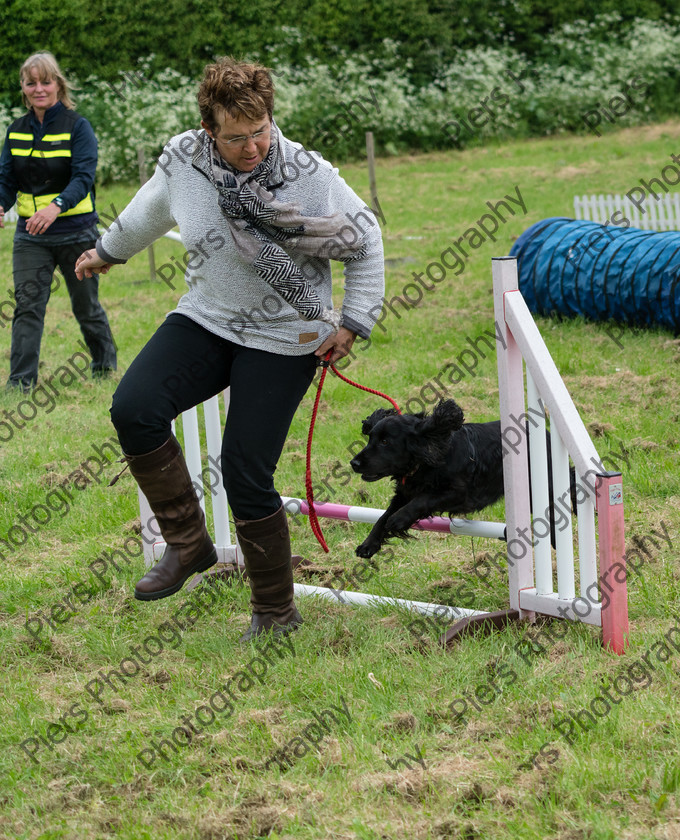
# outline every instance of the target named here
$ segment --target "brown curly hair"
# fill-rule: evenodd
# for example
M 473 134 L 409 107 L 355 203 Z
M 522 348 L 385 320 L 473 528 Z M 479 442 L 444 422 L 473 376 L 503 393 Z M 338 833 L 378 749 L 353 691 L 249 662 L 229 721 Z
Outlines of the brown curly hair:
M 226 110 L 230 117 L 236 119 L 244 118 L 255 122 L 266 114 L 271 118 L 273 114 L 274 96 L 274 85 L 268 69 L 262 65 L 256 63 L 240 62 L 230 57 L 218 58 L 215 64 L 205 66 L 202 81 L 197 94 L 198 103 L 201 117 L 213 133 L 217 134 L 219 127 L 215 112 L 216 107 Z

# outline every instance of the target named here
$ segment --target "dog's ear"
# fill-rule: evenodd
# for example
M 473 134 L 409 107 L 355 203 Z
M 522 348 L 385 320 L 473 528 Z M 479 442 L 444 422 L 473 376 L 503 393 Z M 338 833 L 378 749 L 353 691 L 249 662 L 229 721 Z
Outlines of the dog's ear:
M 447 429 L 450 431 L 455 431 L 461 428 L 464 422 L 464 412 L 454 400 L 443 400 L 438 403 L 431 416 L 431 420 L 435 426 Z
M 362 434 L 368 436 L 374 427 L 378 422 L 386 417 L 395 415 L 397 412 L 393 409 L 379 409 L 375 411 L 362 422 Z
M 446 400 L 439 402 L 431 415 L 423 419 L 418 429 L 418 437 L 421 442 L 420 456 L 428 463 L 432 465 L 439 463 L 444 452 L 448 449 L 451 434 L 462 427 L 464 420 L 464 415 L 462 410 L 454 400 Z

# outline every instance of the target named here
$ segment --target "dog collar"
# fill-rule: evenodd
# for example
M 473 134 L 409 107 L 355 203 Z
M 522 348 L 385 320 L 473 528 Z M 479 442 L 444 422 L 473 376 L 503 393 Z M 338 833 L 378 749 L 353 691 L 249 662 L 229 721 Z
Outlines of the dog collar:
M 401 480 L 401 484 L 403 485 L 406 483 L 406 479 L 414 475 L 418 470 L 420 465 L 416 465 L 411 471 L 403 476 Z

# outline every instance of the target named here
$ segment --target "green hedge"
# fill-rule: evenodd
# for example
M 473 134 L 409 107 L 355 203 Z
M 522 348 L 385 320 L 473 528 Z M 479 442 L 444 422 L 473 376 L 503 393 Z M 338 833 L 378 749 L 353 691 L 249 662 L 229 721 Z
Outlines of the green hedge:
M 397 43 L 384 42 L 380 60 L 361 54 L 345 55 L 333 64 L 309 59 L 305 67 L 275 65 L 277 121 L 286 134 L 334 161 L 363 155 L 365 130 L 373 130 L 379 154 L 451 148 L 483 143 L 492 138 L 535 136 L 565 131 L 609 130 L 612 126 L 631 125 L 676 114 L 680 85 L 680 25 L 638 19 L 622 29 L 620 16 L 605 14 L 592 23 L 568 24 L 545 39 L 545 49 L 553 61 L 532 62 L 515 48 L 476 47 L 460 51 L 431 82 L 417 86 L 412 80 L 409 63 L 401 60 Z M 137 177 L 137 150 L 141 145 L 149 161 L 158 155 L 169 136 L 199 125 L 195 95 L 197 80 L 170 69 L 155 73 L 149 60 L 110 83 L 92 76 L 82 82 L 77 109 L 91 120 L 100 142 L 99 182 Z M 10 110 L 0 108 L 0 130 L 11 120 Z
M 420 85 L 435 78 L 441 66 L 455 59 L 462 48 L 508 46 L 539 62 L 546 54 L 545 37 L 558 27 L 577 19 L 592 21 L 598 13 L 616 12 L 624 26 L 637 17 L 655 20 L 678 12 L 676 0 L 520 0 L 333 0 L 250 0 L 246 3 L 207 3 L 199 0 L 3 0 L 0 7 L 0 98 L 11 98 L 8 104 L 18 105 L 17 70 L 27 55 L 41 48 L 53 51 L 69 74 L 84 79 L 91 75 L 114 81 L 119 71 L 137 66 L 138 59 L 148 59 L 154 73 L 169 68 L 194 78 L 215 55 L 232 54 L 301 67 L 310 58 L 333 66 L 344 52 L 382 58 L 385 38 L 397 43 L 400 60 L 409 62 L 411 80 Z

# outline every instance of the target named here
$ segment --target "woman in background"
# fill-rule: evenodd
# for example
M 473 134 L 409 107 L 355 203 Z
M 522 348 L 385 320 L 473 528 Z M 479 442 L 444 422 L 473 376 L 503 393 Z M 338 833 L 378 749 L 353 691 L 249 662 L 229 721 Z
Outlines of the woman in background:
M 91 355 L 92 376 L 101 376 L 116 368 L 116 351 L 106 314 L 98 300 L 98 274 L 93 275 L 79 283 L 74 270 L 75 259 L 85 249 L 93 247 L 97 238 L 94 184 L 97 161 L 97 141 L 89 122 L 74 111 L 68 84 L 53 55 L 48 52 L 40 52 L 28 57 L 19 73 L 23 100 L 29 112 L 9 126 L 0 158 L 0 227 L 4 226 L 3 215 L 16 201 L 19 218 L 14 238 L 13 267 L 15 306 L 13 317 L 8 389 L 18 388 L 27 393 L 37 384 L 40 349 L 46 311 L 56 265 L 61 270 L 69 293 L 72 309 Z

